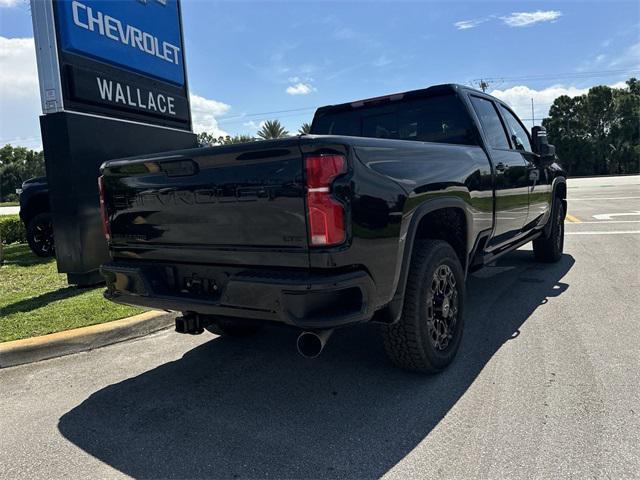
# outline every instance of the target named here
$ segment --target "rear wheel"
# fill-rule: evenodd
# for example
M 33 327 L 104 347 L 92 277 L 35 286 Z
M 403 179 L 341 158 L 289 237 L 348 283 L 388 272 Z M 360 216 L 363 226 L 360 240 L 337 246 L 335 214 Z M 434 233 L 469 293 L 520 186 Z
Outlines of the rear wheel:
M 31 250 L 38 256 L 43 257 L 49 257 L 55 255 L 55 249 L 53 229 L 51 215 L 45 212 L 36 215 L 27 223 L 27 241 Z
M 411 261 L 411 266 L 406 288 L 403 310 L 400 320 L 394 324 L 382 326 L 385 348 L 389 357 L 394 364 L 405 369 L 428 373 L 435 373 L 441 371 L 453 361 L 459 347 L 463 333 L 464 321 L 463 310 L 465 293 L 464 276 L 461 264 L 453 248 L 446 242 L 439 240 L 422 240 L 417 242 Z
M 221 335 L 238 338 L 248 337 L 254 335 L 258 330 L 258 326 L 250 322 L 243 320 L 233 320 L 217 316 L 214 322 L 205 327 L 209 332 L 217 335 Z
M 552 215 L 549 221 L 552 222 L 550 231 L 548 236 L 543 235 L 533 241 L 533 247 L 534 255 L 537 261 L 548 263 L 553 263 L 559 261 L 563 255 L 564 235 L 564 221 L 565 215 L 563 202 L 559 199 L 556 199 Z

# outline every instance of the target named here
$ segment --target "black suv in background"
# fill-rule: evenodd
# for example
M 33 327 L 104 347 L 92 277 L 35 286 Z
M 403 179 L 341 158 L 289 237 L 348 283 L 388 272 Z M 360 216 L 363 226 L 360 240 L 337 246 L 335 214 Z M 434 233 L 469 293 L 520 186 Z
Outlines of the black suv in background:
M 24 182 L 19 192 L 20 210 L 19 216 L 25 225 L 27 235 L 27 239 L 30 249 L 37 255 L 41 257 L 46 257 L 53 256 L 55 252 L 53 228 L 49 200 L 49 190 L 47 178 L 43 176 L 30 179 Z

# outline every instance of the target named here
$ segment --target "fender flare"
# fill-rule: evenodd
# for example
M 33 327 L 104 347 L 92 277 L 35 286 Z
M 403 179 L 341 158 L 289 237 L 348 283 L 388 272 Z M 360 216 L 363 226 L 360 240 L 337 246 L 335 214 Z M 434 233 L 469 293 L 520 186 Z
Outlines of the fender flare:
M 546 223 L 543 230 L 545 238 L 550 236 L 551 230 L 551 221 L 549 220 L 553 218 L 553 213 L 556 207 L 556 203 L 559 199 L 563 203 L 565 212 L 565 216 L 567 211 L 566 188 L 566 177 L 562 176 L 558 176 L 553 179 L 552 185 L 552 201 L 550 213 Z M 560 184 L 565 185 L 565 195 L 562 199 L 557 193 Z
M 398 261 L 394 283 L 394 294 L 388 305 L 389 321 L 394 322 L 400 317 L 404 300 L 404 294 L 418 226 L 426 215 L 446 208 L 453 208 L 461 210 L 465 216 L 466 226 L 465 253 L 466 258 L 463 267 L 466 276 L 469 260 L 470 247 L 474 244 L 473 219 L 469 208 L 469 204 L 459 197 L 446 196 L 425 201 L 417 207 L 411 215 L 406 228 L 401 230 L 401 240 L 404 236 L 404 242 L 402 242 L 398 253 Z
M 32 194 L 26 200 L 22 200 L 21 203 L 19 215 L 22 221 L 26 224 L 36 215 L 43 212 L 51 212 L 49 193 L 48 189 L 46 191 L 39 191 Z

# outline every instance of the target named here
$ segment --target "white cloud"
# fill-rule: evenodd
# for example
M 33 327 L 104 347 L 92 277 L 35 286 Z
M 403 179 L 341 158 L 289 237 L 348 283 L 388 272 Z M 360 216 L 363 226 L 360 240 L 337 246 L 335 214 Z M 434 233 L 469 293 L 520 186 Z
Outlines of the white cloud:
M 514 12 L 507 16 L 500 17 L 501 20 L 507 25 L 511 27 L 523 27 L 542 22 L 550 22 L 557 20 L 562 14 L 562 12 L 554 10 L 543 11 L 539 10 L 532 12 Z
M 24 0 L 0 0 L 0 8 L 5 7 L 13 7 L 17 5 L 22 1 Z
M 41 112 L 41 107 L 35 53 L 34 38 L 8 38 L 0 36 L 0 144 L 10 143 L 36 149 L 41 148 L 41 141 L 39 123 L 39 116 Z
M 548 115 L 549 109 L 555 99 L 563 95 L 573 97 L 586 94 L 590 88 L 580 88 L 573 86 L 554 85 L 550 87 L 539 90 L 532 89 L 526 86 L 516 86 L 503 90 L 494 90 L 489 93 L 502 100 L 508 104 L 521 119 L 527 119 L 524 123 L 530 128 L 532 115 L 531 106 L 531 100 L 533 97 L 534 105 L 534 113 L 537 124 Z M 608 86 L 614 88 L 626 88 L 626 84 L 622 81 Z
M 628 87 L 627 83 L 624 81 L 620 81 L 608 86 L 612 87 L 610 88 L 619 89 L 627 89 Z
M 34 42 L 33 38 L 8 38 L 0 36 L 0 144 L 10 143 L 37 149 L 41 148 L 41 140 L 39 122 L 41 108 Z M 218 136 L 228 134 L 218 126 L 217 118 L 229 111 L 230 105 L 191 93 L 191 105 L 193 128 L 196 133 L 206 131 Z
M 35 54 L 34 38 L 8 38 L 0 36 L 0 92 L 2 98 L 19 96 L 22 98 L 33 97 L 34 94 L 38 95 L 38 81 Z
M 532 97 L 534 101 L 534 113 L 537 125 L 540 120 L 548 115 L 549 109 L 554 100 L 560 96 L 565 95 L 572 97 L 578 96 L 588 92 L 588 88 L 579 88 L 572 86 L 567 87 L 560 85 L 556 85 L 544 89 L 538 90 L 532 89 L 526 86 L 516 86 L 503 90 L 495 90 L 489 93 L 502 100 L 508 104 L 521 119 L 531 119 L 532 115 L 531 106 L 531 101 Z M 529 120 L 524 122 L 529 128 L 531 125 L 531 121 Z
M 216 117 L 223 115 L 229 111 L 231 106 L 222 102 L 206 98 L 192 93 L 190 97 L 193 128 L 195 133 L 200 133 L 205 131 L 212 134 L 216 137 L 221 136 L 226 136 L 228 133 L 220 128 Z
M 464 30 L 474 28 L 483 23 L 489 20 L 489 16 L 484 18 L 481 18 L 468 20 L 464 20 L 456 22 L 453 25 L 459 30 Z
M 616 57 L 609 63 L 609 67 L 616 67 L 618 68 L 625 67 L 634 68 L 632 69 L 640 68 L 640 42 L 628 46 L 621 54 Z
M 243 125 L 251 130 L 255 130 L 256 131 L 260 129 L 265 123 L 265 121 L 255 122 L 257 121 L 250 120 L 250 121 L 243 123 Z
M 306 95 L 315 91 L 317 91 L 315 87 L 308 83 L 299 82 L 286 88 L 286 92 L 290 95 Z
M 495 13 L 481 18 L 457 21 L 452 25 L 459 30 L 464 30 L 471 29 L 491 20 L 500 19 L 502 22 L 511 27 L 523 27 L 542 22 L 553 22 L 562 16 L 562 12 L 553 10 L 545 11 L 537 11 L 529 12 L 514 12 L 509 15 L 498 17 Z

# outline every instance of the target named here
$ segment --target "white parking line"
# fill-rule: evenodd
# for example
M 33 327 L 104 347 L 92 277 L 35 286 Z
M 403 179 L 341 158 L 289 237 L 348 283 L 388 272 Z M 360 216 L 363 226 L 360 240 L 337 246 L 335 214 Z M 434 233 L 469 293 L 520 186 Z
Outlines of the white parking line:
M 612 220 L 612 217 L 631 216 L 640 216 L 640 210 L 635 212 L 613 213 L 605 214 L 601 214 L 591 215 L 597 220 Z
M 636 199 L 640 199 L 640 196 L 630 196 L 626 197 L 601 197 L 579 198 L 573 198 L 571 197 L 567 198 L 568 202 L 577 201 L 582 201 L 603 200 L 617 200 Z
M 567 222 L 575 225 L 588 224 L 610 224 L 631 223 L 640 223 L 640 220 L 613 220 L 609 221 L 589 221 L 571 222 Z
M 565 232 L 565 235 L 604 235 L 627 234 L 640 234 L 640 230 L 635 231 L 594 231 L 572 232 Z

